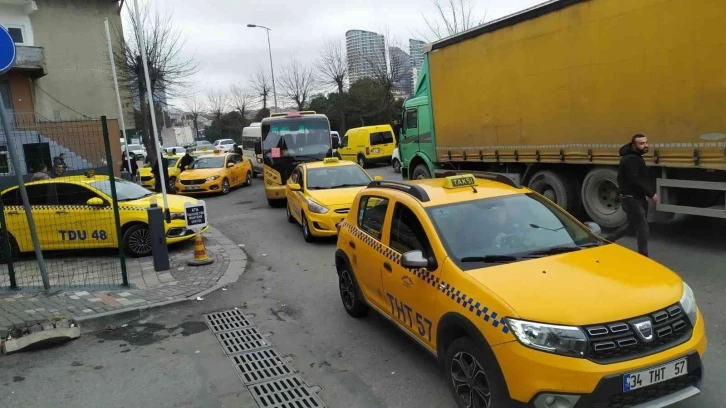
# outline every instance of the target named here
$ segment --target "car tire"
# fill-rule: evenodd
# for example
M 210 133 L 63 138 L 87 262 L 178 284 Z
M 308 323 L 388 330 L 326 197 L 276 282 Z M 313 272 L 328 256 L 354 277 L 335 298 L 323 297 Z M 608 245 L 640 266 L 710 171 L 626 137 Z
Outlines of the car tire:
M 286 213 L 287 219 L 289 223 L 296 223 L 296 221 L 292 215 L 289 206 L 289 201 L 286 206 Z
M 362 155 L 358 155 L 357 162 L 362 168 L 367 168 L 368 166 L 368 164 L 364 156 Z
M 249 170 L 246 174 L 246 176 L 244 186 L 250 186 L 252 182 L 251 183 L 252 177 L 252 172 L 250 171 Z
M 420 179 L 430 179 L 431 175 L 428 168 L 425 164 L 420 164 L 415 167 L 411 178 L 415 180 Z
M 482 407 L 499 408 L 509 406 L 509 398 L 506 383 L 494 355 L 488 345 L 477 343 L 469 337 L 462 337 L 455 340 L 449 345 L 444 358 L 445 375 L 454 400 L 459 408 Z M 479 398 L 478 404 L 470 398 Z M 487 399 L 485 403 L 481 399 Z
M 222 182 L 221 193 L 223 195 L 224 195 L 228 194 L 231 190 L 231 188 L 228 179 L 224 178 Z
M 302 220 L 301 224 L 304 240 L 309 243 L 315 241 L 315 238 L 311 231 L 309 227 L 309 224 L 307 218 L 303 212 L 301 215 Z
M 152 251 L 151 244 L 151 234 L 149 228 L 146 224 L 135 224 L 126 229 L 123 235 L 123 244 L 125 253 L 130 256 L 135 257 L 142 257 L 150 255 Z
M 10 250 L 10 256 L 13 262 L 19 259 L 20 255 L 19 247 L 15 238 L 9 232 L 8 234 Z M 8 263 L 8 257 L 6 253 L 5 246 L 5 233 L 0 230 L 0 264 L 4 264 Z
M 369 313 L 370 308 L 363 299 L 356 281 L 353 274 L 348 266 L 344 264 L 338 274 L 339 278 L 339 291 L 341 296 L 341 300 L 346 311 L 349 315 L 355 318 L 365 317 Z
M 392 164 L 394 172 L 399 173 L 401 172 L 401 164 L 399 160 L 397 159 L 393 159 L 393 163 Z

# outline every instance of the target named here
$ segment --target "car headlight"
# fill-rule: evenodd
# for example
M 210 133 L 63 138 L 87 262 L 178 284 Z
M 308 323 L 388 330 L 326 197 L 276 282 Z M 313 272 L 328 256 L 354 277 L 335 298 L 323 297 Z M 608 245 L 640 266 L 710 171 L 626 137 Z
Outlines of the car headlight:
M 212 176 L 208 177 L 205 179 L 208 181 L 212 181 L 216 180 L 221 176 L 217 175 Z
M 554 325 L 524 321 L 510 318 L 507 318 L 507 323 L 512 330 L 519 342 L 526 346 L 531 348 L 556 354 L 565 355 L 575 357 L 583 357 L 587 349 L 587 339 L 582 330 L 576 327 Z
M 184 220 L 185 218 L 185 214 L 182 212 L 171 212 L 170 215 L 171 220 L 178 220 L 176 219 Z
M 312 213 L 324 214 L 328 212 L 327 208 L 319 204 L 308 198 L 306 198 L 306 199 L 308 206 L 309 211 L 314 212 Z
M 685 313 L 688 317 L 692 325 L 695 326 L 697 321 L 697 306 L 694 293 L 690 287 L 687 283 L 683 282 L 683 293 L 681 298 L 679 302 Z

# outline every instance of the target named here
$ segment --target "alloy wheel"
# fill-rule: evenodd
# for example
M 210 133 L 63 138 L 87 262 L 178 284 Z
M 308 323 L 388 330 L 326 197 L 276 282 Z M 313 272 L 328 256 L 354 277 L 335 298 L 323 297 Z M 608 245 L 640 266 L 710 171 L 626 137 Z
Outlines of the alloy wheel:
M 136 254 L 143 255 L 151 252 L 151 239 L 150 230 L 145 228 L 141 228 L 133 232 L 129 238 L 129 243 L 128 245 L 132 252 Z
M 339 287 L 343 304 L 345 308 L 349 310 L 353 308 L 355 300 L 355 293 L 352 278 L 347 270 L 342 270 L 339 282 Z
M 491 394 L 488 380 L 485 373 L 480 364 L 475 357 L 468 353 L 463 351 L 458 351 L 455 355 L 451 362 L 450 373 L 453 384 L 456 394 L 467 408 L 489 408 L 491 405 Z

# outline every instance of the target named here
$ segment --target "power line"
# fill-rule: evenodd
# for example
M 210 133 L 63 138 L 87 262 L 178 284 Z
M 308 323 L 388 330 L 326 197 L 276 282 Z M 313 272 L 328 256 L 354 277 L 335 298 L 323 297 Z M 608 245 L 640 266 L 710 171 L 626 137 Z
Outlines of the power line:
M 92 119 L 91 117 L 82 113 L 81 113 L 67 105 L 62 102 L 50 94 L 41 87 L 38 84 L 36 80 L 35 82 L 35 86 L 44 93 L 52 99 L 64 107 L 82 116 L 87 119 Z

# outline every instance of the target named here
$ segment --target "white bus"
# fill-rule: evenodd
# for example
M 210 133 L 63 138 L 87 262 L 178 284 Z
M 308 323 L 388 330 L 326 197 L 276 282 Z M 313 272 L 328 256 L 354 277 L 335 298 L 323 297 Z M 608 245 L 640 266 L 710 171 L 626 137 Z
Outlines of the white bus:
M 244 127 L 242 131 L 242 144 L 243 156 L 251 161 L 255 174 L 262 174 L 262 164 L 261 159 L 259 162 L 255 152 L 255 143 L 261 141 L 261 122 L 252 122 L 249 127 Z

